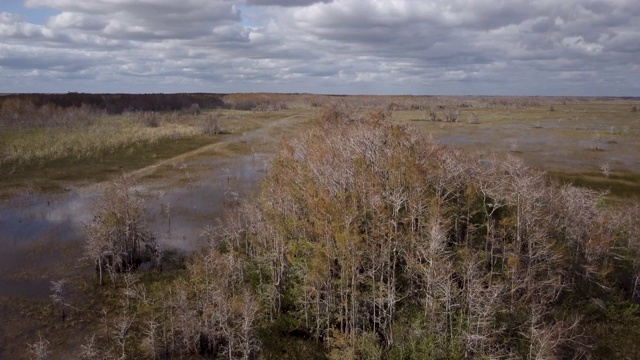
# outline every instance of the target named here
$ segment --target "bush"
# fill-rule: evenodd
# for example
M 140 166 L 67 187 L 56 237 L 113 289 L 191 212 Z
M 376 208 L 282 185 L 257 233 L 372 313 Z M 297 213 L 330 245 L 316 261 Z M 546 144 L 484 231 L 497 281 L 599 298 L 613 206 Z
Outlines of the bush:
M 209 115 L 199 120 L 199 127 L 203 134 L 208 135 L 216 135 L 224 133 L 219 123 L 219 116 L 215 115 Z
M 634 306 L 607 314 L 594 308 L 612 298 L 609 291 L 622 296 L 622 286 L 630 286 L 627 301 L 638 292 L 640 267 L 637 254 L 638 209 L 622 211 L 602 207 L 602 194 L 569 186 L 556 186 L 512 157 L 478 160 L 424 138 L 411 128 L 390 123 L 388 110 L 359 115 L 335 106 L 324 108 L 315 128 L 282 146 L 255 199 L 230 211 L 224 225 L 204 231 L 210 246 L 193 255 L 186 267 L 187 278 L 178 280 L 167 297 L 163 293 L 159 328 L 165 328 L 165 357 L 222 356 L 226 358 L 378 358 L 395 359 L 532 358 L 569 358 L 606 352 L 593 344 L 616 344 L 597 337 L 612 328 L 621 331 Z M 142 203 L 129 180 L 112 184 L 100 201 L 96 218 L 89 226 L 89 255 L 99 264 L 135 263 L 128 258 L 136 250 L 116 245 L 125 233 L 142 244 L 150 237 L 142 225 Z M 585 315 L 602 323 L 592 324 L 580 320 Z M 614 315 L 619 318 L 613 325 L 605 325 Z
M 132 179 L 124 176 L 108 184 L 106 189 L 97 200 L 93 221 L 86 224 L 87 238 L 85 245 L 86 255 L 95 262 L 96 270 L 100 284 L 103 284 L 103 274 L 106 270 L 113 276 L 118 273 L 127 272 L 137 268 L 142 263 L 148 261 L 158 263 L 159 249 L 154 234 L 147 229 L 146 224 L 144 202 L 139 193 L 134 189 Z
M 181 113 L 188 115 L 197 115 L 201 113 L 201 108 L 199 104 L 198 103 L 194 103 L 187 107 L 183 108 L 181 111 Z
M 94 119 L 98 117 L 99 113 L 90 106 L 83 104 L 82 106 L 65 108 L 49 103 L 38 105 L 27 99 L 17 98 L 8 98 L 0 103 L 0 128 L 52 127 L 63 127 L 67 128 L 92 125 Z
M 154 112 L 147 111 L 145 112 L 140 112 L 137 114 L 137 118 L 140 124 L 147 127 L 154 128 L 159 127 L 160 125 L 160 116 L 158 113 Z

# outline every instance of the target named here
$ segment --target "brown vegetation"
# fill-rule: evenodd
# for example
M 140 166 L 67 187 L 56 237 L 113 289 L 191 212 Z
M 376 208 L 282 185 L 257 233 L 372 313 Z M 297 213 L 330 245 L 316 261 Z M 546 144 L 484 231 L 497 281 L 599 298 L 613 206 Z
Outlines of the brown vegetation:
M 91 287 L 103 297 L 104 311 L 76 355 L 85 359 L 116 358 L 330 358 L 407 359 L 518 358 L 537 359 L 603 357 L 623 341 L 623 349 L 632 348 L 624 339 L 632 338 L 638 323 L 640 284 L 638 206 L 618 209 L 604 203 L 604 193 L 557 184 L 512 157 L 474 157 L 424 138 L 416 129 L 392 122 L 392 112 L 408 109 L 430 114 L 436 121 L 459 122 L 463 113 L 471 124 L 479 123 L 477 113 L 482 114 L 482 125 L 436 124 L 443 127 L 483 128 L 489 121 L 482 107 L 515 108 L 534 105 L 541 114 L 555 106 L 554 117 L 565 113 L 565 107 L 582 99 L 470 97 L 345 97 L 325 95 L 237 94 L 221 96 L 230 117 L 248 110 L 273 112 L 298 106 L 321 109 L 312 130 L 284 144 L 256 197 L 231 210 L 223 226 L 207 228 L 203 235 L 210 245 L 190 257 L 185 265 L 134 273 L 142 262 L 161 263 L 154 235 L 145 226 L 144 202 L 131 178 L 123 177 L 109 185 L 97 202 L 94 220 L 87 224 L 87 255 L 95 264 L 100 285 L 105 271 L 111 276 L 113 287 Z M 156 131 L 186 115 L 200 134 L 220 134 L 220 116 L 205 111 L 195 103 L 172 114 L 144 111 L 121 115 L 147 131 Z M 64 281 L 51 282 L 51 296 L 56 314 L 64 318 L 70 308 L 63 289 Z M 85 108 L 47 108 L 50 114 L 91 111 L 93 125 L 102 112 Z M 49 343 L 44 338 L 28 347 L 34 357 L 49 354 Z M 623 175 L 606 162 L 598 169 L 609 178 Z M 605 143 L 598 131 L 592 147 L 601 153 Z M 164 216 L 171 217 L 171 206 L 162 204 Z M 280 118 L 280 114 L 250 114 L 254 116 Z M 47 123 L 46 116 L 27 127 Z
M 106 191 L 98 199 L 96 212 L 92 221 L 86 225 L 87 232 L 86 253 L 89 258 L 94 261 L 99 283 L 103 284 L 103 272 L 108 272 L 113 280 L 116 274 L 131 271 L 147 260 L 158 265 L 160 253 L 155 237 L 145 226 L 145 210 L 143 202 L 140 196 L 134 188 L 130 178 L 123 176 L 119 180 L 108 184 Z
M 283 331 L 303 334 L 323 343 L 330 358 L 346 357 L 427 358 L 510 357 L 545 359 L 589 353 L 592 340 L 580 321 L 582 313 L 572 310 L 576 295 L 597 298 L 606 296 L 606 290 L 622 285 L 614 275 L 620 254 L 614 250 L 634 240 L 624 232 L 635 227 L 614 211 L 600 208 L 600 194 L 568 186 L 557 187 L 513 158 L 477 162 L 452 149 L 439 146 L 386 121 L 385 114 L 376 113 L 364 118 L 329 108 L 324 111 L 319 127 L 293 143 L 288 143 L 276 159 L 256 204 L 247 204 L 230 219 L 221 239 L 192 265 L 188 282 L 205 286 L 186 298 L 201 299 L 186 308 L 190 314 L 203 314 L 210 305 L 221 318 L 203 318 L 192 334 L 205 333 L 206 345 L 212 339 L 225 348 L 228 357 L 244 357 L 256 350 L 252 337 L 216 329 L 223 324 L 254 324 L 257 316 L 267 328 L 288 319 Z M 231 311 L 238 297 L 246 297 L 252 311 Z M 240 351 L 235 344 L 240 337 L 243 342 Z

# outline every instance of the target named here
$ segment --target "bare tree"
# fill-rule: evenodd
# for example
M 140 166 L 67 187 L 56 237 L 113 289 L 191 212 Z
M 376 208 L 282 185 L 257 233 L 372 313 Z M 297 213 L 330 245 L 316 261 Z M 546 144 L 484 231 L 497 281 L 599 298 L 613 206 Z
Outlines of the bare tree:
M 160 353 L 159 347 L 160 343 L 159 334 L 158 334 L 160 325 L 154 318 L 146 320 L 144 324 L 144 329 L 143 333 L 144 337 L 142 338 L 141 345 L 142 351 L 150 358 L 155 360 L 159 357 Z
M 609 177 L 611 174 L 611 168 L 609 163 L 607 161 L 600 166 L 601 173 L 606 177 Z
M 123 315 L 116 319 L 112 335 L 116 345 L 119 355 L 118 359 L 123 360 L 127 358 L 127 353 L 126 348 L 128 339 L 132 336 L 130 330 L 133 323 L 132 317 L 127 314 L 123 314 Z
M 61 318 L 64 320 L 67 316 L 67 309 L 74 308 L 66 301 L 65 296 L 64 286 L 68 280 L 64 279 L 56 281 L 51 281 L 50 289 L 52 293 L 50 296 L 53 302 L 54 308 L 57 308 L 59 310 Z
M 85 337 L 85 343 L 80 346 L 79 357 L 83 360 L 96 360 L 101 358 L 100 353 L 101 355 L 101 350 L 97 347 L 95 334 L 90 337 Z
M 530 358 L 553 358 L 582 341 L 579 316 L 558 310 L 572 292 L 589 287 L 606 288 L 607 273 L 622 220 L 598 207 L 600 195 L 572 187 L 553 187 L 543 175 L 531 170 L 515 157 L 475 159 L 426 139 L 407 128 L 390 123 L 385 113 L 371 114 L 372 119 L 347 115 L 335 107 L 328 109 L 315 129 L 284 145 L 253 204 L 240 203 L 228 217 L 226 226 L 207 228 L 210 247 L 189 264 L 189 280 L 176 289 L 167 317 L 167 339 L 184 345 L 170 345 L 175 354 L 186 354 L 198 345 L 202 353 L 223 353 L 228 359 L 254 357 L 260 348 L 255 333 L 255 324 L 285 316 L 296 320 L 296 327 L 324 344 L 331 357 L 382 356 L 401 347 L 404 357 Z
M 40 334 L 38 334 L 39 340 L 32 344 L 28 344 L 29 351 L 30 355 L 30 359 L 35 360 L 44 360 L 48 358 L 51 353 L 49 349 L 50 344 L 49 341 Z
M 94 220 L 85 225 L 88 235 L 85 245 L 85 252 L 95 263 L 99 283 L 103 284 L 103 274 L 106 269 L 113 274 L 129 271 L 137 267 L 144 261 L 151 261 L 158 252 L 158 248 L 155 236 L 146 228 L 145 219 L 145 210 L 143 200 L 133 186 L 132 179 L 124 176 L 108 184 L 106 190 L 97 201 Z

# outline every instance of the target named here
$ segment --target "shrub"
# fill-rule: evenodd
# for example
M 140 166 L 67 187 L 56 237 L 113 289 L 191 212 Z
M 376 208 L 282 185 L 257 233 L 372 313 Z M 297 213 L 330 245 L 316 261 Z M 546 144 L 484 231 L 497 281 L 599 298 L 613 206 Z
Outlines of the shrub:
M 446 122 L 457 122 L 459 118 L 460 114 L 460 110 L 455 110 L 450 107 L 448 107 L 443 110 L 443 117 Z
M 49 103 L 37 105 L 28 99 L 18 98 L 8 98 L 0 103 L 0 127 L 9 128 L 48 127 L 70 127 L 87 126 L 92 124 L 94 119 L 98 117 L 99 113 L 89 105 L 83 104 L 81 106 L 65 108 Z
M 146 226 L 144 202 L 141 196 L 133 187 L 133 180 L 123 175 L 119 179 L 108 184 L 105 190 L 98 198 L 93 220 L 85 226 L 88 234 L 85 246 L 86 255 L 95 262 L 96 270 L 100 284 L 103 284 L 103 274 L 106 269 L 112 276 L 118 273 L 131 271 L 146 261 L 155 261 L 157 265 L 159 252 L 155 236 Z
M 307 351 L 323 345 L 318 358 L 429 358 L 452 359 L 475 358 L 567 358 L 591 352 L 593 328 L 582 322 L 585 298 L 590 305 L 604 303 L 608 291 L 624 284 L 629 287 L 629 297 L 638 295 L 640 264 L 629 246 L 637 246 L 637 210 L 624 212 L 602 207 L 602 194 L 569 186 L 556 186 L 512 157 L 478 160 L 424 138 L 410 128 L 391 123 L 388 110 L 361 115 L 333 105 L 325 108 L 312 130 L 283 145 L 253 202 L 243 203 L 227 215 L 226 224 L 203 232 L 210 246 L 195 254 L 187 264 L 187 278 L 178 280 L 162 300 L 162 314 L 152 320 L 165 322 L 149 328 L 164 329 L 164 357 L 192 357 L 197 353 L 214 358 L 260 358 L 260 345 L 280 350 L 284 347 L 263 344 L 281 339 Z M 124 233 L 143 240 L 151 238 L 142 226 L 124 226 L 120 224 L 142 224 L 142 204 L 129 179 L 123 178 L 118 185 L 114 183 L 101 199 L 96 219 L 89 225 L 91 257 L 99 264 L 131 263 L 128 247 L 110 245 Z M 147 356 L 158 355 L 161 347 L 145 333 Z M 277 352 L 275 357 L 306 353 L 299 349 Z
M 208 135 L 216 135 L 224 133 L 220 126 L 219 121 L 219 116 L 215 115 L 209 115 L 199 120 L 199 127 L 203 134 Z
M 198 103 L 194 103 L 187 107 L 183 108 L 181 111 L 182 114 L 189 115 L 197 115 L 201 113 L 201 108 L 199 104 Z
M 253 110 L 258 106 L 256 102 L 252 100 L 243 100 L 237 102 L 233 104 L 233 109 L 238 110 L 242 110 L 246 111 Z
M 160 125 L 160 116 L 158 113 L 149 111 L 144 111 L 146 112 L 140 112 L 137 114 L 137 118 L 140 124 L 147 127 L 154 128 L 161 126 Z
M 318 118 L 317 117 L 317 122 L 322 126 L 326 126 L 329 124 L 337 124 L 344 123 L 357 122 L 362 119 L 358 114 L 353 111 L 346 105 L 329 104 L 324 106 L 323 107 Z

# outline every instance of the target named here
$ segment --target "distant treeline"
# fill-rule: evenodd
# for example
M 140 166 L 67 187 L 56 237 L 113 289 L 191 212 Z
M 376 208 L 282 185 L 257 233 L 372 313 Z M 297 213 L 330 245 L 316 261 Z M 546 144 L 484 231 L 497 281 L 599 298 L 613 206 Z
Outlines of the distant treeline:
M 217 94 L 191 93 L 169 94 L 95 94 L 70 92 L 65 94 L 13 94 L 0 97 L 0 107 L 7 101 L 21 100 L 30 102 L 37 107 L 48 105 L 53 105 L 64 108 L 88 106 L 95 109 L 100 109 L 112 114 L 118 114 L 127 111 L 172 111 L 188 108 L 196 104 L 202 109 L 224 108 L 225 104 L 221 97 L 225 95 Z
M 0 110 L 5 103 L 7 109 L 55 107 L 62 109 L 78 108 L 82 107 L 94 110 L 103 110 L 111 115 L 125 112 L 150 111 L 175 111 L 186 110 L 190 112 L 202 109 L 214 109 L 219 108 L 256 111 L 277 111 L 299 106 L 321 107 L 328 104 L 341 104 L 353 108 L 367 108 L 371 107 L 382 108 L 392 111 L 405 110 L 424 110 L 428 111 L 464 108 L 514 108 L 535 107 L 584 103 L 588 101 L 628 101 L 634 98 L 597 97 L 555 97 L 533 96 L 445 96 L 391 95 L 387 96 L 375 95 L 348 95 L 261 93 L 240 93 L 226 94 L 204 93 L 146 94 L 95 94 L 70 92 L 65 94 L 0 94 Z

